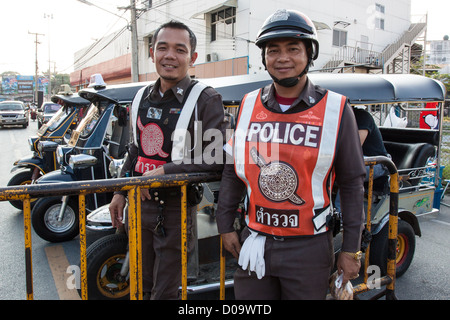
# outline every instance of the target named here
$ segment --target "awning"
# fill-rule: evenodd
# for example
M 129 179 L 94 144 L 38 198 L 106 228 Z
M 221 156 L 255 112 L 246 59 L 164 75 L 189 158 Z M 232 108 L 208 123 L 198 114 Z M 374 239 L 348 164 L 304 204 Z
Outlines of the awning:
M 326 23 L 322 22 L 314 21 L 314 20 L 312 21 L 317 31 L 318 30 L 322 30 L 327 29 L 331 30 L 331 29 Z
M 214 12 L 214 11 L 223 7 L 237 7 L 237 0 L 229 0 L 222 2 L 207 9 L 197 13 L 192 16 L 191 15 L 191 19 L 205 19 L 205 16 L 203 16 L 207 13 Z

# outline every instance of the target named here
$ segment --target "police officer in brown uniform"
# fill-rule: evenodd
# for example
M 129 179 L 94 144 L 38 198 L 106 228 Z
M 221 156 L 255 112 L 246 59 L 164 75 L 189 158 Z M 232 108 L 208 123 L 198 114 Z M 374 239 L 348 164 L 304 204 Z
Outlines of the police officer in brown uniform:
M 179 22 L 172 21 L 161 26 L 154 34 L 151 53 L 159 78 L 155 83 L 140 90 L 133 101 L 130 116 L 133 133 L 133 140 L 129 146 L 129 153 L 121 172 L 122 177 L 128 172 L 132 176 L 152 176 L 177 173 L 186 173 L 207 171 L 220 172 L 223 168 L 223 157 L 217 157 L 215 150 L 222 151 L 226 126 L 221 96 L 212 88 L 190 78 L 188 71 L 197 58 L 196 48 L 196 37 L 188 27 Z M 141 189 L 142 248 L 143 256 L 143 284 L 144 298 L 157 299 L 178 299 L 181 282 L 181 194 L 180 188 Z M 110 210 L 113 226 L 120 227 L 123 223 L 123 212 L 126 202 L 126 193 L 116 192 L 110 205 Z M 188 191 L 187 223 L 188 227 L 188 250 L 192 249 L 193 244 L 192 239 L 193 235 L 192 222 L 196 209 L 196 203 L 188 198 L 195 198 L 195 188 Z M 208 130 L 215 138 L 203 141 L 204 133 Z M 203 152 L 207 147 L 210 152 Z
M 223 172 L 217 214 L 218 229 L 223 238 L 225 248 L 237 258 L 241 267 L 235 273 L 235 295 L 237 299 L 325 299 L 328 287 L 328 280 L 334 261 L 332 234 L 327 223 L 332 212 L 331 189 L 334 179 L 340 187 L 343 213 L 343 246 L 337 262 L 338 272 L 343 275 L 343 284 L 357 276 L 360 266 L 360 246 L 364 215 L 363 206 L 363 183 L 365 176 L 365 168 L 355 119 L 345 97 L 314 85 L 307 77 L 308 68 L 318 55 L 319 46 L 314 25 L 308 17 L 298 11 L 288 10 L 278 10 L 265 21 L 256 39 L 256 45 L 261 48 L 263 63 L 273 80 L 272 84 L 246 95 L 241 104 L 234 137 L 228 142 L 225 148 L 233 156 L 234 164 L 226 164 Z M 247 193 L 246 214 L 247 226 L 242 233 L 240 242 L 232 224 L 243 192 Z

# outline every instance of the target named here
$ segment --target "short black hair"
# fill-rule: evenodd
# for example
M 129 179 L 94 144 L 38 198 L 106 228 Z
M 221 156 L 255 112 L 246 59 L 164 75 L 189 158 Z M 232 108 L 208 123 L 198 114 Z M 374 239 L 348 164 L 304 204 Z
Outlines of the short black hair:
M 155 32 L 152 39 L 152 47 L 155 48 L 156 40 L 157 42 L 157 37 L 159 33 L 162 29 L 167 28 L 186 30 L 189 34 L 190 43 L 191 49 L 191 55 L 195 52 L 197 43 L 197 40 L 195 35 L 191 29 L 188 26 L 181 22 L 173 20 L 169 21 L 169 22 L 165 23 L 159 27 L 158 28 Z

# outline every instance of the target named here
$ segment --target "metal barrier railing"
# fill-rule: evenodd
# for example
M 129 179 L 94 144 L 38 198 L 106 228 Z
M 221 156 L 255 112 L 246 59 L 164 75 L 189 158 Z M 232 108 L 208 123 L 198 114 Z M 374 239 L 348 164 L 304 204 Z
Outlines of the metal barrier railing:
M 397 168 L 390 158 L 382 156 L 377 157 L 367 157 L 365 160 L 365 164 L 370 167 L 369 173 L 367 209 L 366 216 L 366 228 L 369 233 L 371 232 L 372 209 L 373 197 L 373 179 L 374 166 L 381 163 L 386 166 L 389 171 L 390 177 L 389 219 L 388 226 L 388 242 L 387 271 L 386 275 L 376 280 L 380 286 L 386 286 L 386 289 L 379 293 L 373 298 L 378 298 L 385 295 L 387 300 L 395 300 L 396 298 L 394 290 L 395 288 L 396 261 L 396 254 L 398 230 L 398 205 L 399 185 Z M 369 265 L 370 249 L 370 243 L 365 252 L 364 271 L 364 278 L 363 283 L 359 284 L 353 288 L 354 296 L 372 289 L 368 282 L 368 276 L 367 269 Z
M 128 191 L 128 229 L 130 261 L 130 300 L 138 300 L 143 298 L 142 277 L 141 222 L 140 209 L 140 188 L 152 188 L 181 187 L 181 244 L 182 252 L 181 299 L 187 300 L 187 185 L 191 183 L 210 182 L 220 180 L 220 174 L 206 173 L 197 173 L 195 174 L 176 174 L 153 177 L 138 177 L 51 184 L 31 185 L 0 188 L 0 201 L 15 200 L 22 200 L 24 213 L 25 260 L 26 268 L 26 285 L 27 299 L 33 299 L 32 255 L 31 230 L 31 216 L 30 199 L 48 196 L 62 196 L 66 195 L 79 196 L 80 262 L 81 296 L 83 300 L 88 300 L 87 287 L 86 234 L 86 215 L 85 198 L 87 194 L 120 191 Z M 396 299 L 394 291 L 395 284 L 398 211 L 398 172 L 393 162 L 388 157 L 371 157 L 366 159 L 366 165 L 370 167 L 370 175 L 368 193 L 367 221 L 366 228 L 371 232 L 371 220 L 373 184 L 373 166 L 381 162 L 388 168 L 390 175 L 390 196 L 388 244 L 388 262 L 387 275 L 377 280 L 382 285 L 386 285 L 386 290 L 377 296 L 386 295 L 386 299 Z M 220 238 L 220 299 L 225 300 L 225 251 Z M 354 295 L 369 291 L 370 287 L 367 282 L 367 268 L 369 264 L 369 246 L 366 251 L 365 258 L 364 282 L 352 288 Z
M 81 296 L 83 300 L 88 300 L 87 289 L 86 233 L 86 219 L 85 198 L 87 194 L 120 191 L 128 191 L 128 208 L 130 267 L 130 300 L 143 299 L 142 283 L 141 230 L 140 207 L 140 188 L 154 188 L 181 187 L 181 234 L 182 256 L 182 299 L 187 299 L 187 217 L 186 208 L 187 202 L 186 197 L 187 185 L 191 183 L 210 182 L 220 180 L 220 174 L 210 173 L 195 173 L 193 174 L 173 174 L 155 177 L 142 177 L 124 178 L 50 184 L 40 184 L 20 186 L 4 187 L 0 188 L 0 201 L 17 200 L 23 200 L 26 277 L 26 291 L 28 301 L 33 299 L 32 247 L 31 236 L 31 217 L 30 199 L 48 196 L 62 196 L 66 195 L 79 197 L 80 261 Z

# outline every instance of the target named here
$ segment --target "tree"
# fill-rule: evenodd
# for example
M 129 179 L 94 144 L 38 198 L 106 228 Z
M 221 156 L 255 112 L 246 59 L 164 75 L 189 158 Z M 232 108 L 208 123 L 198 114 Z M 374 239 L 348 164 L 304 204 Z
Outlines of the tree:
M 68 74 L 53 74 L 52 77 L 51 82 L 52 94 L 56 94 L 58 93 L 60 89 L 60 85 L 65 84 L 69 84 L 70 86 L 70 75 Z
M 1 77 L 5 77 L 14 76 L 20 75 L 20 73 L 13 71 L 6 71 L 2 73 L 1 72 Z
M 441 74 L 437 72 L 431 75 L 431 78 L 441 81 L 445 86 L 447 91 L 447 96 L 450 92 L 450 74 Z

